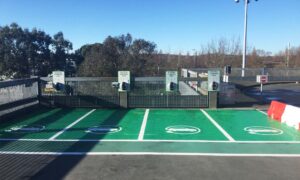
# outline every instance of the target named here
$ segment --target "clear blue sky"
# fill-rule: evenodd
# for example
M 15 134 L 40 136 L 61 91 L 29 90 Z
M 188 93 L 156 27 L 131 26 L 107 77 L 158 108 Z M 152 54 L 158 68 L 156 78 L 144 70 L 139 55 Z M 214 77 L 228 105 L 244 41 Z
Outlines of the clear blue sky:
M 216 40 L 222 37 L 230 39 L 233 38 L 243 37 L 243 14 L 244 12 L 243 3 L 236 4 L 233 0 L 79 0 L 0 0 L 0 26 L 6 25 L 15 22 L 23 27 L 30 28 L 36 27 L 52 35 L 59 31 L 63 31 L 66 38 L 73 42 L 74 49 L 78 48 L 84 44 L 88 43 L 101 42 L 109 35 L 116 36 L 122 34 L 130 33 L 136 38 L 143 38 L 155 42 L 160 50 L 174 52 L 192 52 L 193 48 L 199 50 L 201 46 L 212 40 Z M 252 0 L 249 7 L 249 45 L 267 51 L 276 52 L 285 48 L 289 42 L 294 46 L 300 46 L 300 0 L 260 0 L 256 2 Z

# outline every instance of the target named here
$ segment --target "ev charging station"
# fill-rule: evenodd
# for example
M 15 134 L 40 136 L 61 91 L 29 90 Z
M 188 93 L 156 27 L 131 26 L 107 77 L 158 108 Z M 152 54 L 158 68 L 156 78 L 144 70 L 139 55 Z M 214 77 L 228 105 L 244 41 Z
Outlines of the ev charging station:
M 176 71 L 166 71 L 166 90 L 167 92 L 178 91 L 178 72 Z
M 52 74 L 52 82 L 56 90 L 63 90 L 65 85 L 65 72 L 63 71 L 53 71 Z
M 131 79 L 130 75 L 130 71 L 118 71 L 118 83 L 113 83 L 112 86 L 118 88 L 120 101 L 120 106 L 123 108 L 128 108 L 128 93 L 130 90 L 130 83 Z
M 209 70 L 208 73 L 208 94 L 209 108 L 217 108 L 218 104 L 218 93 L 220 90 L 220 71 L 218 70 Z
M 209 70 L 208 73 L 208 91 L 217 91 L 217 93 L 220 89 L 220 71 L 218 70 Z
M 130 91 L 130 71 L 118 71 L 118 88 L 119 92 Z

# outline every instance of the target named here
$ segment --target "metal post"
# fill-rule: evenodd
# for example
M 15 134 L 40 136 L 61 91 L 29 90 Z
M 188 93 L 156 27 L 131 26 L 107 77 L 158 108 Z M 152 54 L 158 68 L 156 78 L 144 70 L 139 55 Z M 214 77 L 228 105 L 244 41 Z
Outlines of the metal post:
M 287 58 L 286 67 L 289 68 L 290 52 L 290 44 L 289 42 L 288 47 Z
M 42 94 L 41 80 L 39 75 L 37 78 L 38 88 L 37 86 L 38 90 L 38 103 L 41 104 L 41 101 L 42 99 L 41 100 Z
M 241 76 L 244 77 L 245 75 L 246 58 L 247 52 L 247 29 L 248 13 L 248 3 L 250 3 L 250 0 L 244 0 L 245 9 L 244 24 L 244 36 L 243 53 L 242 69 L 242 73 Z M 241 1 L 239 0 L 235 0 L 236 3 L 238 3 Z M 257 1 L 259 0 L 254 0 Z
M 196 52 L 197 54 L 196 49 L 193 49 L 194 53 L 193 54 L 194 68 L 196 68 Z
M 244 25 L 244 41 L 243 54 L 242 69 L 242 75 L 240 76 L 244 77 L 245 75 L 245 65 L 246 61 L 247 45 L 247 28 L 248 12 L 248 6 L 249 0 L 244 0 L 245 2 L 245 10 Z
M 218 108 L 218 94 L 220 94 L 216 91 L 209 91 L 208 94 L 208 106 L 210 109 L 214 109 Z
M 119 92 L 120 107 L 123 108 L 128 108 L 128 92 L 126 91 L 121 91 L 123 92 Z

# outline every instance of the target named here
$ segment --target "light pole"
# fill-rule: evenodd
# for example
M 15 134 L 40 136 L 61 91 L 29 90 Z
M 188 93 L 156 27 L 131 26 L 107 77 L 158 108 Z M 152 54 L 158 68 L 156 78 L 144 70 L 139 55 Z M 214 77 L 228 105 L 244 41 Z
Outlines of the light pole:
M 248 13 L 248 3 L 250 3 L 250 0 L 244 0 L 245 8 L 244 24 L 244 37 L 243 52 L 242 70 L 242 75 L 240 76 L 244 77 L 245 75 L 245 67 L 246 61 L 247 45 L 247 29 Z M 239 3 L 240 0 L 235 0 L 236 3 Z M 257 1 L 259 0 L 254 0 Z
M 193 54 L 194 68 L 196 68 L 196 59 L 197 53 L 196 49 L 191 49 L 195 52 Z

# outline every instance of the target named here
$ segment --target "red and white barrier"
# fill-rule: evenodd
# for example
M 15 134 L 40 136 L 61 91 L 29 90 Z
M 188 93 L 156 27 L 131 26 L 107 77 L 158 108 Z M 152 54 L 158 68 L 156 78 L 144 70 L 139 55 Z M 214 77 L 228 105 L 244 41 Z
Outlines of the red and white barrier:
M 282 122 L 287 124 L 287 125 L 295 128 L 299 130 L 300 118 L 300 108 L 298 107 L 293 106 L 289 105 L 287 105 L 284 112 L 282 116 Z
M 279 121 L 297 129 L 298 130 L 300 130 L 300 108 L 290 105 L 276 101 L 272 101 L 268 111 L 268 116 L 275 120 Z
M 279 121 L 280 122 L 281 122 L 283 113 L 284 113 L 286 106 L 286 104 L 276 101 L 272 101 L 268 111 L 268 116 L 275 120 Z

